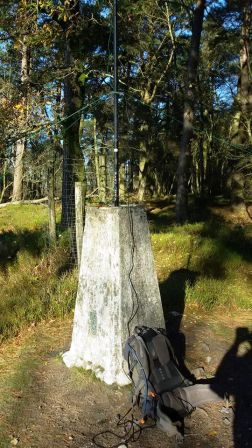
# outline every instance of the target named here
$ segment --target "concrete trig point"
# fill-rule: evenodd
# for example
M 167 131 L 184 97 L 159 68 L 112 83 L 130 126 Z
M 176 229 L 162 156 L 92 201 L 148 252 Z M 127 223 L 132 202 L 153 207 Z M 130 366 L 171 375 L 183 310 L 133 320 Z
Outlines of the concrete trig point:
M 86 213 L 86 220 L 83 239 L 83 245 L 73 329 L 71 349 L 62 356 L 67 367 L 77 366 L 92 370 L 97 376 L 108 384 L 116 383 L 122 385 L 130 383 L 123 370 L 123 348 L 128 335 L 128 328 L 132 331 L 136 325 L 144 325 L 154 327 L 164 327 L 164 319 L 157 278 L 154 265 L 147 219 L 145 211 L 139 206 L 122 206 L 118 207 L 88 207 Z

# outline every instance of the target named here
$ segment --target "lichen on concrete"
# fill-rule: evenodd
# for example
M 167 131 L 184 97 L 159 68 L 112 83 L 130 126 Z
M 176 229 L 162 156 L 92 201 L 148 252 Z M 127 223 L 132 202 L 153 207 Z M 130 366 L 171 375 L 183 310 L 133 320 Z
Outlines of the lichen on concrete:
M 116 383 L 123 386 L 129 382 L 123 370 L 123 359 L 122 350 L 128 335 L 128 327 L 131 332 L 136 325 L 142 325 L 164 327 L 164 320 L 156 273 L 155 271 L 146 214 L 142 207 L 134 206 L 121 206 L 117 207 L 87 208 L 83 241 L 82 256 L 71 346 L 69 351 L 63 355 L 64 361 L 68 367 L 77 366 L 93 370 L 97 377 L 109 384 Z

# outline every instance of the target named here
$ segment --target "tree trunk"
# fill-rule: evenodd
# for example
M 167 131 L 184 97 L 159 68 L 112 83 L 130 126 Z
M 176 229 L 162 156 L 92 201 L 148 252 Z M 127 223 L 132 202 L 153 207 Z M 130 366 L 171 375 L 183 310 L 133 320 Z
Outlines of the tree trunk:
M 7 181 L 6 177 L 7 171 L 7 160 L 4 160 L 3 165 L 2 178 L 2 182 L 0 194 L 0 205 L 4 199 L 5 194 L 8 189 L 10 186 L 10 185 Z
M 12 201 L 18 201 L 22 200 L 23 192 L 23 160 L 25 149 L 25 139 L 20 139 L 16 144 L 15 164 L 14 168 L 13 187 Z
M 192 30 L 192 36 L 191 45 L 188 64 L 187 81 L 184 108 L 182 137 L 181 141 L 179 159 L 178 163 L 177 178 L 176 212 L 176 216 L 177 222 L 182 223 L 186 221 L 188 217 L 188 178 L 191 140 L 193 135 L 194 109 L 195 97 L 195 86 L 197 79 L 197 71 L 199 60 L 200 43 L 205 5 L 205 0 L 198 0 L 195 9 Z
M 127 194 L 132 193 L 133 191 L 134 170 L 133 165 L 133 154 L 131 154 L 131 158 L 127 161 L 126 160 L 125 170 L 126 188 Z
M 22 56 L 21 61 L 21 87 L 23 94 L 20 104 L 19 128 L 21 132 L 23 132 L 27 121 L 28 94 L 28 82 L 29 78 L 30 64 L 29 49 L 26 43 L 26 38 L 24 37 L 22 44 L 21 52 Z M 25 150 L 25 146 L 26 142 L 24 137 L 23 139 L 18 140 L 16 144 L 16 149 L 14 171 L 13 186 L 12 201 L 21 201 L 23 194 L 22 184 L 23 178 L 23 161 Z
M 251 15 L 251 10 L 250 1 L 246 0 L 244 6 L 242 13 L 241 39 L 240 60 L 240 74 L 238 82 L 238 88 L 237 101 L 240 110 L 234 115 L 231 131 L 231 139 L 233 144 L 241 147 L 251 144 L 251 137 L 250 133 L 251 125 L 252 97 L 249 60 L 250 58 L 250 37 Z M 237 162 L 235 161 L 232 173 L 231 174 L 231 204 L 235 211 L 242 216 L 247 214 L 245 202 L 244 198 L 245 176 L 239 169 Z
M 149 127 L 147 122 L 145 122 L 141 125 L 140 129 L 141 137 L 140 147 L 139 164 L 139 176 L 138 197 L 138 201 L 141 202 L 143 201 L 145 196 L 147 183 L 148 158 L 148 151 L 147 147 L 148 145 L 147 140 L 149 131 Z
M 231 201 L 233 210 L 240 215 L 247 214 L 244 199 L 244 192 L 245 178 L 242 172 L 233 172 L 231 178 Z
M 125 164 L 123 163 L 121 163 L 119 171 L 119 186 L 120 196 L 121 200 L 125 200 Z
M 204 141 L 203 137 L 200 137 L 199 142 L 199 148 L 198 167 L 198 181 L 200 198 L 203 199 L 205 196 L 205 173 L 204 154 Z
M 250 0 L 246 0 L 243 12 L 243 18 L 241 30 L 241 42 L 242 44 L 240 52 L 240 100 L 242 116 L 243 120 L 242 127 L 242 133 L 241 138 L 248 140 L 248 132 L 247 123 L 251 120 L 252 104 L 252 90 L 251 85 L 250 62 L 250 38 L 251 18 L 252 8 L 250 2 Z
M 142 151 L 141 155 L 140 153 L 139 168 L 139 180 L 138 197 L 138 201 L 141 202 L 144 200 L 146 190 L 147 180 L 147 160 L 146 153 Z
M 78 74 L 73 74 L 73 75 L 65 77 L 64 84 L 64 115 L 65 119 L 63 122 L 63 171 L 62 194 L 62 216 L 61 221 L 64 228 L 74 227 L 75 219 L 75 205 L 74 186 L 75 182 L 85 182 L 84 161 L 80 146 L 80 139 L 79 135 L 81 115 L 81 108 L 83 100 L 83 96 L 81 91 L 81 87 L 78 80 Z M 67 37 L 65 39 L 65 66 L 69 68 L 74 64 L 71 47 Z

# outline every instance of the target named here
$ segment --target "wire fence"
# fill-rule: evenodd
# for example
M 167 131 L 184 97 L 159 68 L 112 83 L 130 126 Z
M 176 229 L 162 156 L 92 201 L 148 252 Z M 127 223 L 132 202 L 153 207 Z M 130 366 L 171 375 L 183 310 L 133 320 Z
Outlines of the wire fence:
M 63 158 L 63 154 L 52 157 L 47 153 L 35 155 L 27 150 L 21 162 L 22 181 L 21 186 L 21 202 L 41 204 L 48 206 L 48 232 L 49 238 L 55 239 L 63 228 L 67 228 L 69 233 L 69 241 L 71 257 L 71 264 L 76 264 L 79 258 L 76 229 L 76 194 L 75 187 L 76 181 L 82 181 L 82 200 L 83 206 L 90 204 L 112 205 L 114 194 L 114 165 L 113 153 L 92 153 L 89 157 L 76 159 L 72 158 Z M 13 195 L 14 172 L 17 167 L 14 157 L 0 159 L 0 203 L 7 203 L 13 201 Z M 128 161 L 120 165 L 119 187 L 121 203 L 133 202 L 137 186 L 137 171 Z
M 86 206 L 90 203 L 105 205 L 112 205 L 114 198 L 114 158 L 111 135 L 105 141 L 101 135 L 96 132 L 95 120 L 85 123 L 91 127 L 82 134 L 81 145 L 83 156 L 78 158 L 63 157 L 63 150 L 61 141 L 55 143 L 49 140 L 43 140 L 43 136 L 35 142 L 28 142 L 22 157 L 18 163 L 15 151 L 11 147 L 5 158 L 0 158 L 0 203 L 13 201 L 13 188 L 15 172 L 20 167 L 21 175 L 20 189 L 20 201 L 35 201 L 47 204 L 49 209 L 48 230 L 50 237 L 54 238 L 60 228 L 60 224 L 64 227 L 69 229 L 70 237 L 70 247 L 74 264 L 77 259 L 76 232 L 75 181 L 83 181 L 83 196 Z M 126 203 L 136 202 L 139 198 L 140 172 L 140 149 L 136 146 L 123 147 L 124 161 L 120 163 L 119 184 L 120 203 Z M 146 186 L 147 197 L 152 197 L 155 193 L 158 197 L 171 195 L 175 193 L 176 185 L 176 160 L 168 157 L 150 163 L 146 176 Z M 252 184 L 245 171 L 245 191 L 246 197 L 251 198 L 252 192 Z M 127 145 L 123 139 L 121 145 Z M 52 223 L 56 220 L 58 225 Z

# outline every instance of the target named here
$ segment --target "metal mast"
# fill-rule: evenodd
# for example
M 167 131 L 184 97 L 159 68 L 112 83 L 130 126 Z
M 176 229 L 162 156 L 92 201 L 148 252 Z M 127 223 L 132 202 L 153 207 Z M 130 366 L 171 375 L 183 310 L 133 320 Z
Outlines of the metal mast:
M 118 52 L 117 29 L 117 0 L 113 0 L 113 23 L 114 37 L 113 41 L 114 55 L 114 205 L 119 207 L 119 147 L 118 124 Z

